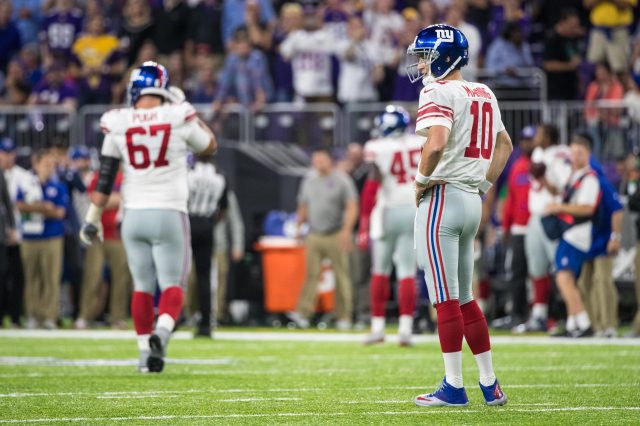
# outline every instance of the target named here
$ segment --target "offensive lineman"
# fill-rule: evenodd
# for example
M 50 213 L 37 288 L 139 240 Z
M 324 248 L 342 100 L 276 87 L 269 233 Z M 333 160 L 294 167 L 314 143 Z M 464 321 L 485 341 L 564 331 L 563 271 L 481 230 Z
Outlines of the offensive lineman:
M 168 73 L 163 66 L 154 62 L 146 62 L 131 73 L 128 89 L 130 108 L 114 109 L 104 114 L 100 120 L 104 138 L 98 183 L 80 234 L 82 241 L 89 244 L 96 239 L 102 239 L 101 214 L 108 200 L 121 160 L 124 164 L 124 178 L 122 188 L 124 211 L 122 226 L 122 237 L 134 283 L 134 292 L 132 298 L 132 316 L 137 335 L 140 355 L 138 369 L 142 372 L 162 372 L 167 344 L 183 305 L 183 287 L 189 272 L 191 256 L 189 222 L 187 214 L 187 149 L 206 155 L 213 154 L 218 146 L 212 131 L 197 117 L 194 107 L 179 97 L 180 89 L 170 88 Z M 154 315 L 153 298 L 156 288 L 156 279 L 161 290 L 158 319 L 154 331 L 153 326 Z
M 398 281 L 399 325 L 399 342 L 401 346 L 410 346 L 414 312 L 416 300 L 416 268 L 415 253 L 413 249 L 413 227 L 412 223 L 416 209 L 411 197 L 413 190 L 412 178 L 416 172 L 424 138 L 404 133 L 410 121 L 409 114 L 401 107 L 387 106 L 384 112 L 377 117 L 375 123 L 380 137 L 367 142 L 364 147 L 365 160 L 371 164 L 371 171 L 363 189 L 359 236 L 359 245 L 363 248 L 368 247 L 369 237 L 372 241 L 372 272 L 370 290 L 372 319 L 370 333 L 365 340 L 365 344 L 383 343 L 385 338 L 385 305 L 390 293 L 389 278 L 393 261 L 396 267 L 396 277 Z
M 451 26 L 441 24 L 430 26 L 420 31 L 406 53 L 419 57 L 419 62 L 407 68 L 413 82 L 421 78 L 424 86 L 421 92 L 415 133 L 427 138 L 422 151 L 416 181 L 415 199 L 418 206 L 415 223 L 415 236 L 418 265 L 424 269 L 430 299 L 437 309 L 439 338 L 445 366 L 445 377 L 436 392 L 417 396 L 413 401 L 419 406 L 467 406 L 468 400 L 463 384 L 461 348 L 464 336 L 473 354 L 480 372 L 480 387 L 487 405 L 504 405 L 508 400 L 500 387 L 493 370 L 488 329 L 485 317 L 472 296 L 473 250 L 474 239 L 481 219 L 481 199 L 479 193 L 486 193 L 501 173 L 512 150 L 511 140 L 502 122 L 497 101 L 492 91 L 486 85 L 463 80 L 460 70 L 468 61 L 468 42 L 463 33 Z

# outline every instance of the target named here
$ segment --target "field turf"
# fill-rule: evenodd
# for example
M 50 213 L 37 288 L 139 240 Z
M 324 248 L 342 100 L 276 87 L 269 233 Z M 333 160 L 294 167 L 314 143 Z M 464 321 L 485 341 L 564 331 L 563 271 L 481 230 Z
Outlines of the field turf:
M 477 369 L 468 348 L 464 349 L 464 375 L 470 406 L 463 408 L 427 408 L 414 406 L 412 399 L 416 394 L 434 390 L 444 374 L 436 336 L 429 336 L 411 348 L 401 348 L 390 342 L 380 346 L 364 347 L 359 343 L 360 335 L 323 332 L 221 332 L 216 340 L 190 340 L 184 332 L 169 345 L 169 361 L 162 374 L 138 374 L 135 369 L 136 345 L 131 335 L 96 331 L 84 338 L 71 338 L 63 333 L 54 338 L 0 330 L 0 424 L 143 424 L 147 425 L 240 424 L 426 424 L 579 424 L 640 424 L 640 348 L 637 341 L 582 341 L 578 344 L 542 337 L 536 339 L 502 336 L 494 341 L 493 352 L 497 374 L 510 401 L 505 407 L 486 407 L 477 384 Z

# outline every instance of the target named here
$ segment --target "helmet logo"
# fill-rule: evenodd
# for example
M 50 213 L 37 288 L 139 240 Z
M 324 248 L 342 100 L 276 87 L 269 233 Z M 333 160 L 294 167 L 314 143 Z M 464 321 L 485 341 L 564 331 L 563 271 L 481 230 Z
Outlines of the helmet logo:
M 454 40 L 454 34 L 452 30 L 444 29 L 437 29 L 435 30 L 437 39 L 441 40 L 443 42 L 447 42 L 452 43 Z

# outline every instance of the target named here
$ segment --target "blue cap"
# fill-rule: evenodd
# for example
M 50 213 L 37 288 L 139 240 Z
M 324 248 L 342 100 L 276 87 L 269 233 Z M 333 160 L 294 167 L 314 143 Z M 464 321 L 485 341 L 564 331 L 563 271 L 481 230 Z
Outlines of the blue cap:
M 536 131 L 535 127 L 531 126 L 526 126 L 521 130 L 520 137 L 522 139 L 531 139 L 535 137 Z
M 91 157 L 89 149 L 86 146 L 82 145 L 76 145 L 71 148 L 69 155 L 72 160 L 85 159 L 90 159 Z
M 14 152 L 16 150 L 16 146 L 13 140 L 9 138 L 5 137 L 0 139 L 0 151 L 8 153 L 10 152 Z

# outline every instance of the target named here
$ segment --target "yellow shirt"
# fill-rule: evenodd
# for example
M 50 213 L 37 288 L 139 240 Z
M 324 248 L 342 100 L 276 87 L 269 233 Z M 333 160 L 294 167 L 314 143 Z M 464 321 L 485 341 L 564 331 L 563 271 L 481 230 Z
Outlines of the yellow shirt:
M 619 9 L 613 2 L 605 1 L 598 4 L 592 9 L 590 16 L 591 23 L 596 26 L 614 28 L 612 27 L 627 26 L 633 22 L 633 9 L 637 4 L 637 0 L 626 0 L 626 3 L 630 5 L 631 7 L 627 9 Z
M 105 34 L 100 36 L 84 35 L 78 38 L 74 44 L 72 49 L 73 53 L 77 56 L 83 66 L 89 68 L 100 68 L 104 63 L 112 52 L 118 47 L 118 39 L 111 35 Z

